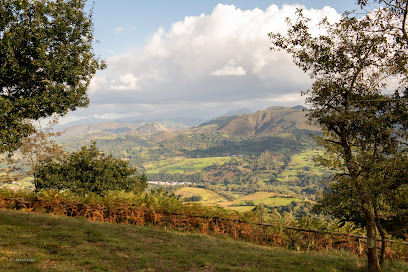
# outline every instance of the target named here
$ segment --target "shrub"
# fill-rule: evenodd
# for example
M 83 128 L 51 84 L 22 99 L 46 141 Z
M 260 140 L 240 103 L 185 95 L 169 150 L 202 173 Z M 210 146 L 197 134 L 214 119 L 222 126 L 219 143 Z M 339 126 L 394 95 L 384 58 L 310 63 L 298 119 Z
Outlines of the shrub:
M 40 163 L 36 169 L 34 182 L 36 190 L 47 189 L 69 190 L 75 193 L 83 195 L 90 192 L 102 195 L 104 191 L 111 190 L 121 190 L 138 192 L 144 190 L 147 185 L 146 177 L 135 175 L 136 168 L 130 167 L 128 162 L 123 160 L 112 157 L 112 155 L 106 156 L 97 149 L 95 142 L 88 147 L 84 146 L 81 150 L 74 152 L 58 161 L 48 161 Z
M 183 200 L 183 201 L 188 202 L 197 202 L 202 200 L 203 199 L 202 196 L 198 195 L 194 195 L 190 197 L 185 197 Z

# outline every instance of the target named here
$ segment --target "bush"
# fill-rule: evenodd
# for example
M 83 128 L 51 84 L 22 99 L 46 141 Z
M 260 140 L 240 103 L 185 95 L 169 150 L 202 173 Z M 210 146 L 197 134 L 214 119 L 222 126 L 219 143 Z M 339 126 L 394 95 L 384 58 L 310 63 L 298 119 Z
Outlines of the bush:
M 130 167 L 128 162 L 123 160 L 112 157 L 112 155 L 106 156 L 97 149 L 95 142 L 88 147 L 84 146 L 80 151 L 74 152 L 58 161 L 49 161 L 40 163 L 36 169 L 34 182 L 36 190 L 46 189 L 69 190 L 74 193 L 83 195 L 90 192 L 102 195 L 104 191 L 113 190 L 121 190 L 138 192 L 144 190 L 147 185 L 146 177 L 135 175 L 136 168 Z
M 183 201 L 188 202 L 198 202 L 202 200 L 203 199 L 202 196 L 198 195 L 194 195 L 190 197 L 185 197 L 183 200 Z

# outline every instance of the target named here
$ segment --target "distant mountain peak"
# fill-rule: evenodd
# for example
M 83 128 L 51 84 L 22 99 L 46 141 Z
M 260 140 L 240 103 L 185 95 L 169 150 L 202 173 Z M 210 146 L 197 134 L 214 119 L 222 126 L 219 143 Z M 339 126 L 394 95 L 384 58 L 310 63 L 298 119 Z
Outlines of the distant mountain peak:
M 250 114 L 251 112 L 251 110 L 247 108 L 241 108 L 243 109 L 232 110 L 227 112 L 222 116 L 228 116 L 242 114 Z
M 140 133 L 150 135 L 154 135 L 159 133 L 163 131 L 168 131 L 168 129 L 163 125 L 159 123 L 155 122 L 148 122 L 139 127 L 136 131 L 137 131 Z
M 260 110 L 254 113 L 248 114 L 242 114 L 231 116 L 225 116 L 214 119 L 199 126 L 215 126 L 214 129 L 221 132 L 239 136 L 262 136 L 287 132 L 293 129 L 299 129 L 316 130 L 318 129 L 307 124 L 307 118 L 304 111 L 305 107 L 301 106 L 297 106 L 292 108 L 280 106 L 272 106 L 264 110 Z
M 308 109 L 307 108 L 301 105 L 298 105 L 293 107 L 290 109 L 304 110 Z

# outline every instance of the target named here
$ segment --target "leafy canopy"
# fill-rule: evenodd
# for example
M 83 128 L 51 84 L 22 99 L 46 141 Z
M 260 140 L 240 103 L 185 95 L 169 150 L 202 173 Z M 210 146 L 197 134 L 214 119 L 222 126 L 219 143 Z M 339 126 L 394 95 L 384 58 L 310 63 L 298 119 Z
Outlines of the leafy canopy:
M 348 211 L 356 211 L 356 206 L 364 217 L 368 239 L 368 262 L 370 271 L 379 271 L 376 247 L 376 227 L 383 234 L 379 218 L 389 212 L 393 201 L 389 196 L 394 194 L 407 184 L 406 180 L 401 178 L 406 174 L 407 167 L 398 167 L 407 164 L 408 106 L 407 99 L 408 93 L 405 87 L 407 82 L 408 52 L 403 32 L 398 25 L 401 19 L 399 14 L 393 13 L 385 9 L 380 9 L 360 19 L 345 16 L 338 23 L 330 24 L 326 18 L 320 25 L 325 34 L 315 37 L 310 32 L 308 18 L 304 18 L 301 9 L 296 22 L 288 21 L 289 29 L 286 36 L 270 33 L 274 51 L 283 49 L 292 55 L 294 62 L 314 79 L 312 87 L 304 93 L 307 97 L 306 101 L 311 105 L 308 115 L 311 121 L 322 128 L 324 136 L 315 138 L 326 149 L 326 155 L 318 159 L 322 164 L 337 171 L 330 193 L 325 195 L 326 203 L 335 203 L 340 207 L 346 207 Z M 396 82 L 399 87 L 393 94 L 388 91 L 390 81 Z
M 69 190 L 75 193 L 82 195 L 91 192 L 101 195 L 106 191 L 111 190 L 121 190 L 138 192 L 144 190 L 147 185 L 146 177 L 135 175 L 136 168 L 130 167 L 128 162 L 121 159 L 114 158 L 112 155 L 106 156 L 97 149 L 95 142 L 88 147 L 84 146 L 81 150 L 72 153 L 68 156 L 58 161 L 44 161 L 39 164 L 35 173 L 35 180 L 34 182 L 36 190 L 47 189 Z
M 19 147 L 22 139 L 36 131 L 31 121 L 57 114 L 62 115 L 79 107 L 86 107 L 89 102 L 86 92 L 92 77 L 98 69 L 103 69 L 106 65 L 94 56 L 92 49 L 93 33 L 92 16 L 83 10 L 87 0 L 0 0 L 0 153 L 13 151 Z

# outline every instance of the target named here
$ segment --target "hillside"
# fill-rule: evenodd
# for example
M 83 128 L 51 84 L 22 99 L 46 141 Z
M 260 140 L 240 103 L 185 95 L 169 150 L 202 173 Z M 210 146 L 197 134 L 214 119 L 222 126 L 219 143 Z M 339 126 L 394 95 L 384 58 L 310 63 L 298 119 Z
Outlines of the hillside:
M 64 128 L 65 136 L 82 135 L 90 134 L 94 132 L 99 132 L 121 134 L 128 132 L 136 132 L 147 135 L 152 135 L 164 132 L 174 132 L 174 136 L 188 133 L 201 133 L 211 131 L 216 131 L 233 136 L 245 137 L 278 135 L 276 134 L 289 133 L 295 129 L 300 130 L 320 131 L 317 127 L 307 124 L 306 109 L 300 105 L 292 108 L 284 107 L 270 107 L 264 110 L 260 110 L 254 113 L 242 113 L 247 111 L 241 110 L 240 113 L 232 115 L 226 115 L 215 118 L 196 127 L 189 127 L 178 126 L 174 123 L 162 122 L 143 122 L 135 121 L 134 123 L 128 122 L 103 122 L 88 124 L 81 124 Z
M 140 124 L 125 123 L 117 122 L 97 122 L 99 123 L 85 124 L 80 124 L 72 126 L 62 129 L 63 133 L 63 137 L 77 136 L 80 134 L 86 134 L 94 132 L 98 132 L 113 133 L 113 134 L 136 130 L 140 127 Z
M 249 210 L 255 206 L 249 203 L 233 202 L 244 196 L 258 192 L 272 192 L 282 196 L 289 196 L 293 200 L 316 200 L 316 194 L 324 188 L 324 182 L 331 173 L 314 166 L 313 157 L 318 154 L 316 145 L 310 135 L 317 132 L 317 128 L 307 125 L 306 111 L 304 107 L 298 106 L 293 108 L 283 107 L 272 107 L 252 113 L 246 113 L 246 109 L 239 110 L 237 115 L 221 116 L 199 126 L 186 128 L 176 126 L 169 121 L 165 124 L 158 122 L 137 123 L 127 122 L 104 122 L 78 125 L 67 128 L 63 136 L 57 139 L 70 152 L 96 141 L 97 146 L 101 151 L 119 158 L 123 158 L 138 169 L 138 174 L 146 173 L 149 181 L 160 181 L 187 185 L 209 190 L 234 203 L 234 208 Z M 273 201 L 260 199 L 253 203 L 262 203 L 274 210 Z M 181 188 L 176 187 L 164 188 L 173 193 Z M 286 200 L 277 202 L 284 206 L 288 204 Z M 26 182 L 20 182 L 21 186 L 26 186 Z M 205 200 L 206 194 L 201 195 Z
M 198 271 L 252 271 L 256 272 L 269 271 L 317 272 L 336 271 L 363 272 L 365 260 L 348 253 L 340 251 L 334 251 L 323 253 L 307 253 L 260 246 L 221 237 L 215 237 L 144 227 L 95 222 L 50 215 L 8 211 L 0 211 L 0 234 L 1 238 L 0 247 L 2 251 L 0 258 L 0 270 L 13 272 L 32 271 L 153 271 L 161 272 Z M 408 265 L 403 263 L 394 262 L 387 265 L 384 271 L 396 272 L 401 271 L 407 271 Z
M 145 135 L 153 135 L 157 134 L 161 132 L 167 132 L 168 130 L 164 125 L 157 123 L 146 123 L 144 124 L 135 130 L 138 132 Z
M 295 129 L 304 130 L 319 131 L 317 127 L 307 124 L 306 112 L 303 107 L 295 107 L 291 108 L 279 107 L 270 107 L 265 110 L 260 110 L 254 113 L 248 114 L 240 114 L 232 116 L 225 116 L 214 119 L 201 125 L 201 127 L 208 126 L 215 126 L 215 130 L 237 136 L 243 136 L 243 137 L 272 135 L 290 132 Z
M 324 176 L 328 174 L 323 169 L 314 167 L 312 159 L 316 154 L 316 145 L 310 135 L 317 132 L 317 128 L 307 124 L 305 107 L 298 106 L 293 108 L 283 107 L 272 107 L 252 113 L 245 109 L 240 110 L 234 115 L 221 116 L 199 126 L 190 128 L 170 127 L 159 122 L 137 123 L 107 122 L 70 127 L 60 141 L 71 151 L 95 141 L 102 152 L 111 153 L 116 157 L 125 158 L 151 181 L 178 182 L 212 190 L 231 201 L 252 193 L 266 191 L 291 196 L 295 199 L 315 199 L 316 193 L 323 188 Z M 247 205 L 245 209 L 250 209 L 252 205 Z M 166 188 L 173 191 L 178 188 Z

